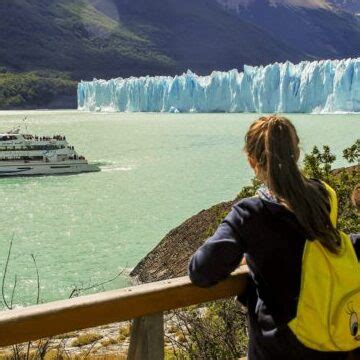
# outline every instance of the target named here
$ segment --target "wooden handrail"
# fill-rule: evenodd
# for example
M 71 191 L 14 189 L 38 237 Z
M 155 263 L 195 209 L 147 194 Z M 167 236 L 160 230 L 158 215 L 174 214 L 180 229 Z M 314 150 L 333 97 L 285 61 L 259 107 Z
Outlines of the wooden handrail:
M 4 312 L 0 312 L 0 346 L 6 346 L 57 335 L 68 332 L 101 325 L 133 319 L 148 315 L 210 301 L 234 296 L 243 292 L 246 285 L 247 265 L 238 269 L 225 280 L 210 288 L 199 288 L 192 284 L 188 277 L 184 277 L 147 284 L 64 300 Z

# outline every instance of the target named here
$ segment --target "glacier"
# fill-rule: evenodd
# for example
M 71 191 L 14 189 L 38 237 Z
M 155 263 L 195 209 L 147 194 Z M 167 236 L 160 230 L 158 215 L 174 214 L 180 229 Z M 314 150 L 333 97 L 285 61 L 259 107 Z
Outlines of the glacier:
M 272 64 L 265 66 L 251 66 L 245 65 L 243 71 L 233 70 L 226 72 L 215 71 L 207 76 L 199 76 L 190 71 L 174 77 L 166 76 L 151 76 L 123 78 L 119 78 L 108 80 L 81 81 L 78 85 L 78 109 L 88 111 L 149 112 L 212 112 L 309 113 L 360 112 L 360 58 L 339 60 L 305 61 L 295 64 L 289 62 Z

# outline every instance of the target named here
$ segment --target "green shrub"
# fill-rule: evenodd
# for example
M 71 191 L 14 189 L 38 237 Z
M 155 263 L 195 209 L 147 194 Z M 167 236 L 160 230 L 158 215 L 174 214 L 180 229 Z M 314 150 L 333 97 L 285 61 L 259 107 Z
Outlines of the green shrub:
M 174 322 L 179 330 L 174 334 L 168 335 L 169 341 L 172 346 L 174 358 L 179 359 L 236 359 L 246 355 L 247 344 L 246 316 L 243 308 L 233 299 L 213 302 L 208 304 L 207 308 L 199 308 L 195 307 L 182 311 L 174 311 Z
M 355 165 L 351 168 L 333 169 L 333 164 L 337 157 L 332 154 L 329 146 L 323 146 L 322 152 L 315 146 L 312 153 L 305 156 L 304 163 L 304 171 L 307 176 L 320 179 L 327 182 L 337 193 L 339 205 L 339 209 L 338 228 L 348 233 L 359 231 L 359 218 L 354 207 L 351 202 L 351 194 L 356 185 L 360 183 L 360 138 L 353 145 L 343 151 L 343 158 L 348 161 L 349 165 Z
M 64 95 L 76 97 L 76 89 L 77 83 L 69 79 L 66 74 L 46 71 L 23 73 L 0 73 L 0 109 L 10 109 L 26 107 L 38 107 L 46 105 L 56 98 L 58 96 L 64 96 Z

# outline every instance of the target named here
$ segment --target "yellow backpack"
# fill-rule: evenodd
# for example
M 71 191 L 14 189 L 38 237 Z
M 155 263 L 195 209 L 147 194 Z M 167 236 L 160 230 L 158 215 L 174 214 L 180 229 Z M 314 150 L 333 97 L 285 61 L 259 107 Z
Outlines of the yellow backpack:
M 306 241 L 302 262 L 301 288 L 296 317 L 287 324 L 299 341 L 309 348 L 320 351 L 349 351 L 360 348 L 360 265 L 350 238 L 345 233 L 341 232 L 342 247 L 339 255 L 335 255 L 322 246 L 319 241 Z M 329 195 L 331 208 L 330 217 L 334 227 L 337 223 L 337 199 L 335 191 L 329 186 L 324 183 Z

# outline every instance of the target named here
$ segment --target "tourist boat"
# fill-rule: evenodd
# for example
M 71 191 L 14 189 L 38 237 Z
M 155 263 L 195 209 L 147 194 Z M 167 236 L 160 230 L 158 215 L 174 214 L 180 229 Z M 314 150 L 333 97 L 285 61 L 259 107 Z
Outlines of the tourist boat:
M 0 134 L 0 176 L 18 176 L 41 175 L 71 174 L 100 171 L 100 168 L 95 164 L 89 164 L 85 157 L 78 155 L 73 146 L 69 145 L 65 136 L 57 135 L 51 137 L 47 136 L 39 136 L 20 133 L 20 128 L 8 132 Z

